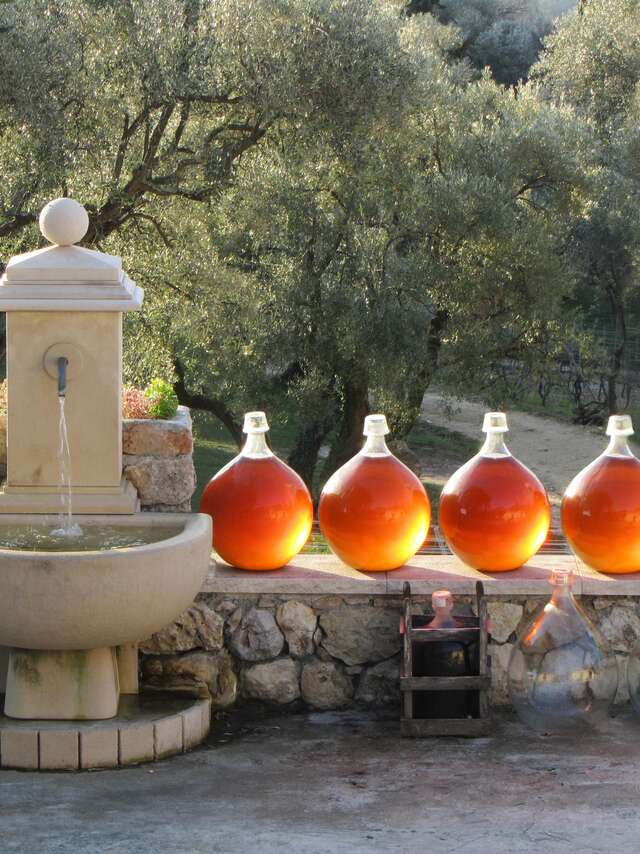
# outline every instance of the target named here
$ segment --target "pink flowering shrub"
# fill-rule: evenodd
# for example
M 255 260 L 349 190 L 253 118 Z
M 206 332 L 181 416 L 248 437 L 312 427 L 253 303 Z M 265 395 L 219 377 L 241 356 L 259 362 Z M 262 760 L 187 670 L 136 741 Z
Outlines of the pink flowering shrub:
M 130 386 L 123 386 L 123 417 L 126 419 L 144 419 L 153 417 L 151 413 L 152 405 L 152 401 L 145 394 L 143 390 Z

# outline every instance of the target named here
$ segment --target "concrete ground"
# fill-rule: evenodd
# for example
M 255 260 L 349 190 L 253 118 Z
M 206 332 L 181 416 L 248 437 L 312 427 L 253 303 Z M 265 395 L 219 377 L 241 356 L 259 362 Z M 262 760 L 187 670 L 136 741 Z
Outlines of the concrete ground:
M 544 738 L 530 734 L 513 720 L 499 720 L 494 737 L 474 740 L 452 739 L 406 740 L 399 738 L 397 718 L 382 720 L 355 713 L 265 716 L 254 712 L 216 722 L 209 744 L 191 754 L 139 768 L 76 774 L 0 772 L 0 851 L 4 854 L 58 854 L 74 852 L 97 854 L 234 854 L 243 852 L 312 854 L 421 851 L 427 854 L 513 854 L 536 851 L 540 854 L 593 854 L 639 850 L 640 826 L 640 726 L 627 715 L 610 722 L 605 733 L 581 738 Z

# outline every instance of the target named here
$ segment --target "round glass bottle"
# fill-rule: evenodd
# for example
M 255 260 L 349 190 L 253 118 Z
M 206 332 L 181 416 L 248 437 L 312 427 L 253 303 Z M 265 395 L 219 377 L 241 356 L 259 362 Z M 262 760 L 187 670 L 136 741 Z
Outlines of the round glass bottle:
M 364 431 L 366 441 L 362 450 L 333 474 L 322 489 L 319 505 L 319 524 L 322 532 L 334 553 L 350 567 L 367 571 L 384 571 L 399 568 L 411 558 L 426 540 L 430 521 L 430 502 L 418 477 L 389 451 L 384 437 L 389 433 L 385 415 L 370 415 L 365 418 Z
M 525 466 L 511 455 L 504 442 L 504 435 L 508 430 L 506 415 L 502 413 L 486 413 L 482 430 L 486 433 L 486 440 L 480 452 L 454 473 L 443 489 L 439 507 L 439 525 L 449 547 L 465 563 L 479 570 L 494 572 L 513 570 L 524 564 L 535 554 L 546 539 L 551 519 L 550 507 L 544 487 L 537 477 Z
M 573 578 L 570 571 L 558 570 L 551 573 L 550 582 L 553 589 L 551 598 L 521 635 L 511 655 L 508 677 L 511 700 L 518 715 L 524 723 L 539 732 L 550 733 L 574 730 L 579 727 L 593 727 L 605 720 L 616 693 L 618 682 L 617 662 L 602 636 L 570 592 Z
M 634 433 L 629 415 L 616 415 L 609 418 L 607 431 L 610 441 L 605 451 L 572 480 L 564 495 L 561 511 L 562 526 L 566 537 L 576 555 L 588 565 L 604 573 L 622 574 L 640 571 L 640 462 L 629 448 L 628 437 Z
M 273 570 L 283 567 L 303 548 L 310 535 L 313 519 L 313 505 L 308 489 L 298 474 L 275 455 L 266 443 L 266 434 L 269 428 L 265 414 L 261 412 L 250 412 L 245 415 L 244 428 L 247 438 L 241 453 L 218 472 L 205 487 L 200 504 L 200 512 L 211 514 L 213 525 L 213 547 L 222 559 L 236 567 L 249 570 Z

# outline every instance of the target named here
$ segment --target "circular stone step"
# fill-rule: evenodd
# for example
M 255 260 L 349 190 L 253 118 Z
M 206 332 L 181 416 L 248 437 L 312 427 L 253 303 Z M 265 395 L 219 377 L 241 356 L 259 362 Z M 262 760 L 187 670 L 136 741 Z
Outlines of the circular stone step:
M 68 721 L 16 720 L 0 715 L 0 768 L 30 770 L 81 770 L 127 766 L 160 759 L 192 749 L 206 739 L 210 726 L 211 703 L 209 699 L 180 698 L 163 695 L 123 695 L 120 699 L 118 714 L 115 718 L 101 721 Z M 4 700 L 0 694 L 0 709 Z

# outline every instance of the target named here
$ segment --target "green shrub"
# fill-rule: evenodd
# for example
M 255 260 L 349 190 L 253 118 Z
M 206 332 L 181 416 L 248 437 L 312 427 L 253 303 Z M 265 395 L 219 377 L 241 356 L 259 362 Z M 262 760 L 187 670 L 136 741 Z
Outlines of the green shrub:
M 174 390 L 170 383 L 160 378 L 154 378 L 146 388 L 144 394 L 151 401 L 150 412 L 150 416 L 154 418 L 168 419 L 174 417 L 177 411 L 179 403 Z

